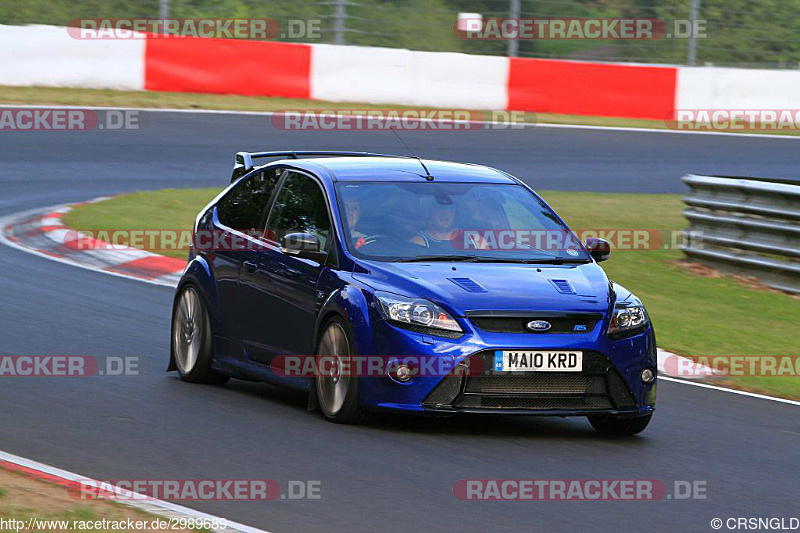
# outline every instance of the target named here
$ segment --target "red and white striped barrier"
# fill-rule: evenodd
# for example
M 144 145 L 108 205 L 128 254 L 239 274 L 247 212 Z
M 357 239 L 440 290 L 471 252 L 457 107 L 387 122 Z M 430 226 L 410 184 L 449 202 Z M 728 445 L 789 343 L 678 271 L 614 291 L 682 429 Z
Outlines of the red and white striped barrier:
M 800 109 L 800 72 L 704 68 L 512 58 L 397 49 L 202 38 L 155 38 L 82 40 L 71 37 L 66 28 L 47 26 L 0 26 L 0 85 L 32 85 L 232 94 L 432 107 L 496 110 L 668 120 L 675 118 L 675 109 Z
M 146 41 L 142 39 L 120 40 L 81 40 L 70 37 L 66 28 L 50 26 L 14 26 L 0 25 L 0 85 L 74 87 L 127 90 L 139 90 L 144 88 L 144 56 Z

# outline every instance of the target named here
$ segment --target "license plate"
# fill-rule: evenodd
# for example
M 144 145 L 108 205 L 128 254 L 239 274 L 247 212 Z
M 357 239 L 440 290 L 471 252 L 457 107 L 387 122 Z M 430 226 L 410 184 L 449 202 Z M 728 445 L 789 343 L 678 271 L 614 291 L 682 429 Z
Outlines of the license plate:
M 556 372 L 582 372 L 582 351 L 532 351 L 528 350 L 510 351 L 503 351 L 497 350 L 495 354 L 494 371 L 533 371 Z

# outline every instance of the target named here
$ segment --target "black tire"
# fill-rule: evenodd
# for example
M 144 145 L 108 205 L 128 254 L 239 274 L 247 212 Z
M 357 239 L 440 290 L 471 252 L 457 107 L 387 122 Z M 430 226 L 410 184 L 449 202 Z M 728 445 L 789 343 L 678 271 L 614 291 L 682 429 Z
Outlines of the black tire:
M 333 376 L 329 377 L 317 376 L 314 381 L 316 396 L 322 414 L 328 421 L 344 424 L 362 424 L 368 422 L 371 418 L 370 413 L 361 408 L 358 402 L 360 380 L 359 376 L 339 376 L 335 382 Z M 318 356 L 348 356 L 356 355 L 349 326 L 341 317 L 333 317 L 325 323 L 317 341 L 316 352 Z M 344 383 L 344 393 L 337 396 L 332 391 L 330 387 L 335 389 L 338 384 L 340 389 Z M 338 343 L 337 348 L 331 349 L 331 342 Z M 330 332 L 334 332 L 335 338 L 328 336 Z M 346 350 L 345 354 L 337 353 Z
M 643 431 L 648 426 L 653 414 L 648 414 L 644 416 L 623 418 L 609 415 L 605 416 L 589 416 L 588 419 L 590 423 L 596 430 L 602 434 L 619 436 L 634 435 Z
M 229 377 L 214 372 L 211 368 L 213 353 L 213 334 L 207 310 L 200 292 L 193 285 L 187 285 L 182 289 L 173 306 L 173 312 L 171 330 L 171 352 L 175 366 L 181 378 L 185 381 L 193 383 L 222 384 L 228 381 Z

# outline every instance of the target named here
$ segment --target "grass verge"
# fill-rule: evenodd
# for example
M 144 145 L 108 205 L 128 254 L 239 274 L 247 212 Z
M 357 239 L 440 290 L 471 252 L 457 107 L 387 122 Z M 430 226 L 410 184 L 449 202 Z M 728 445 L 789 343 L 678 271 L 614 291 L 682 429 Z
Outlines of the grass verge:
M 686 227 L 679 195 L 543 192 L 544 196 L 574 230 L 628 228 L 657 230 L 663 235 L 666 248 L 651 250 L 615 250 L 603 267 L 612 279 L 636 293 L 646 305 L 656 327 L 659 344 L 662 348 L 688 356 L 772 355 L 777 356 L 798 355 L 797 326 L 800 321 L 800 309 L 797 299 L 784 294 L 747 286 L 731 276 L 705 277 L 696 275 L 681 266 L 682 252 L 671 248 L 671 232 Z M 220 191 L 216 189 L 180 189 L 126 194 L 106 201 L 77 208 L 66 215 L 65 224 L 78 229 L 175 229 L 190 228 L 198 211 Z M 723 381 L 730 386 L 784 397 L 800 399 L 800 378 L 791 376 L 775 377 L 737 377 Z M 184 258 L 186 251 L 171 251 L 172 256 Z
M 177 109 L 248 111 L 267 112 L 285 110 L 331 111 L 346 110 L 354 112 L 376 109 L 420 109 L 419 107 L 384 104 L 344 103 L 313 100 L 216 94 L 143 91 L 125 91 L 98 89 L 0 86 L 0 105 L 30 104 L 76 106 L 94 106 Z M 525 112 L 525 122 L 548 124 L 598 126 L 658 129 L 669 129 L 663 120 L 654 120 Z M 793 130 L 777 131 L 764 130 L 755 133 L 782 135 L 800 135 L 800 131 Z M 483 116 L 488 117 L 490 112 L 485 110 Z M 434 108 L 421 108 L 427 110 Z
M 83 500 L 73 498 L 64 487 L 49 484 L 27 476 L 0 468 L 0 485 L 4 485 L 0 492 L 0 517 L 6 522 L 13 520 L 24 522 L 19 530 L 39 532 L 90 530 L 98 532 L 131 531 L 127 527 L 128 520 L 148 526 L 134 531 L 154 532 L 161 531 L 165 528 L 154 527 L 153 520 L 169 520 L 106 500 Z M 210 531 L 206 529 L 188 529 L 182 528 L 177 531 Z M 126 524 L 120 529 L 113 526 Z M 15 530 L 8 526 L 7 530 Z

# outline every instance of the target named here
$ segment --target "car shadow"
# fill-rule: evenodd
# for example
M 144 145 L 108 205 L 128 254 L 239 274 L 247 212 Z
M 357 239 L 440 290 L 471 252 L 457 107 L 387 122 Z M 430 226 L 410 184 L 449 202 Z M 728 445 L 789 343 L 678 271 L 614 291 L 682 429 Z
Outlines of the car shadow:
M 446 417 L 417 416 L 391 413 L 381 413 L 372 425 L 376 430 L 399 434 L 412 433 L 446 435 L 457 437 L 501 437 L 505 440 L 522 439 L 582 439 L 637 442 L 644 442 L 640 436 L 611 436 L 601 435 L 591 427 L 585 417 L 568 417 L 525 415 L 462 414 Z
M 500 436 L 506 439 L 585 439 L 609 441 L 624 441 L 634 445 L 648 441 L 642 435 L 632 436 L 607 436 L 599 434 L 589 424 L 585 417 L 555 417 L 549 416 L 466 414 L 447 416 L 437 416 L 384 412 L 375 412 L 369 424 L 357 426 L 359 431 L 368 431 L 399 434 L 431 434 L 464 437 L 485 437 Z M 318 412 L 307 412 L 307 393 L 264 383 L 231 380 L 223 387 L 230 392 L 269 402 L 276 403 L 297 413 L 297 416 L 316 417 L 320 424 L 328 424 Z

